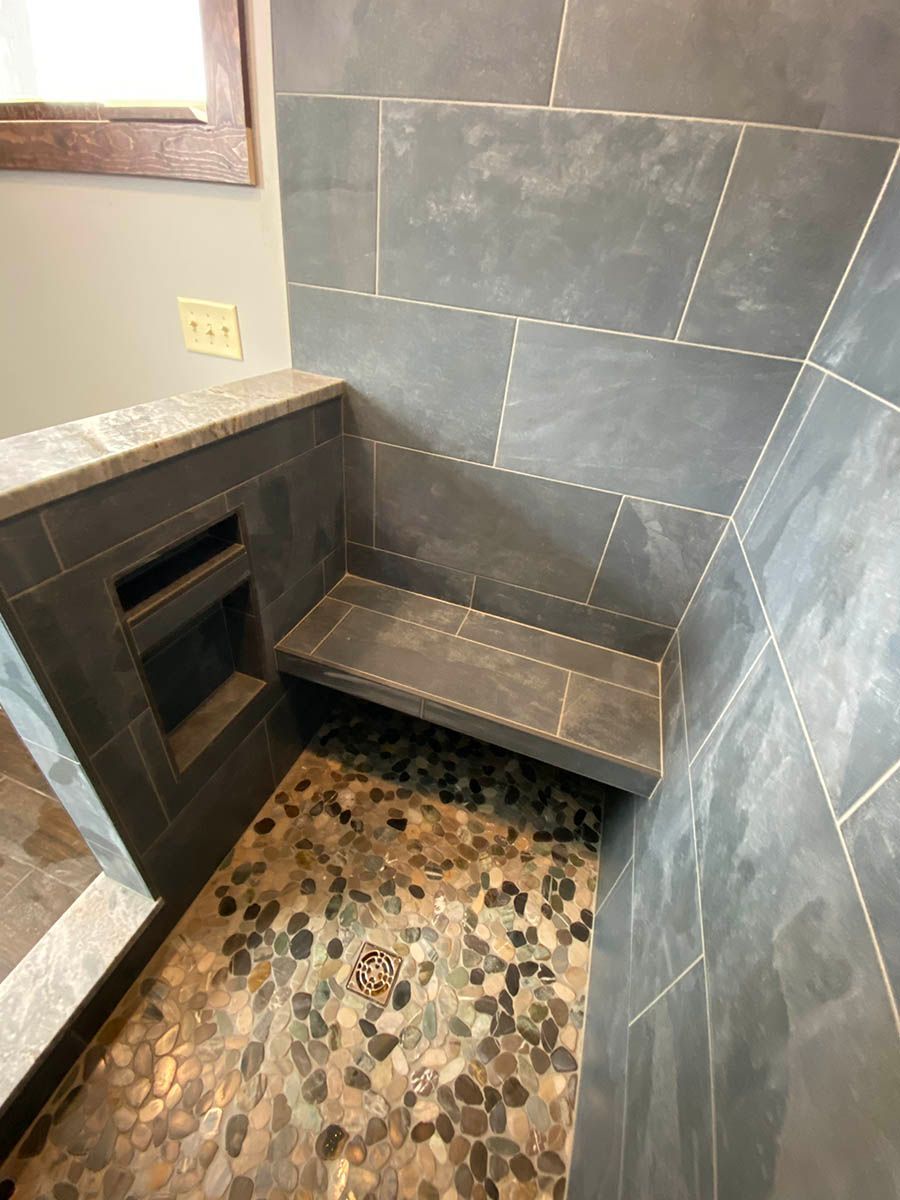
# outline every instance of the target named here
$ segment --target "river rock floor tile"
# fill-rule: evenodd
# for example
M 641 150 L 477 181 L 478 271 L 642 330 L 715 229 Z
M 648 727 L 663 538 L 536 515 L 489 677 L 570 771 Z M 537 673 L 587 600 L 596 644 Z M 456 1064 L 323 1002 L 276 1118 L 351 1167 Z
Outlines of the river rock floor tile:
M 307 748 L 66 1080 L 0 1173 L 0 1197 L 44 1200 L 183 1198 L 232 1200 L 506 1198 L 564 1197 L 582 1039 L 603 793 L 599 786 L 398 714 L 361 706 L 342 709 Z M 399 979 L 384 1009 L 347 989 L 350 971 L 364 940 L 400 956 Z

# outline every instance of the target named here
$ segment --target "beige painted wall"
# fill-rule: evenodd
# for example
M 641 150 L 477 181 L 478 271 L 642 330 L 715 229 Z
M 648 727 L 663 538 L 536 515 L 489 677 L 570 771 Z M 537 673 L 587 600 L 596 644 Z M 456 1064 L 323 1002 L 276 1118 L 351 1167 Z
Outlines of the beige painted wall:
M 250 0 L 248 26 L 261 183 L 256 188 L 145 179 L 31 172 L 0 172 L 0 437 L 287 366 L 290 361 L 277 174 L 268 0 Z M 181 340 L 176 301 L 178 294 L 238 304 L 245 359 L 239 362 L 187 353 Z

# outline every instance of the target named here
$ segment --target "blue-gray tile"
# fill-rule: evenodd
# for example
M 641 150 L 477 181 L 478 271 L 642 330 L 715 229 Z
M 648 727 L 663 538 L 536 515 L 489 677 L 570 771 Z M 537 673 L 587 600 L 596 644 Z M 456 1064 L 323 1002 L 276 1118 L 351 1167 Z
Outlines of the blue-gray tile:
M 804 357 L 827 309 L 868 217 L 896 150 L 892 143 L 817 133 L 747 127 L 680 335 L 682 339 L 768 353 Z
M 896 86 L 896 65 L 900 51 L 900 16 L 893 0 L 875 0 L 864 9 L 796 0 L 791 4 L 761 5 L 753 0 L 721 0 L 714 7 L 696 0 L 665 6 L 648 0 L 623 4 L 607 0 L 569 0 L 555 102 L 569 106 L 726 118 L 896 136 L 900 130 L 900 99 Z
M 293 357 L 307 369 L 322 372 L 336 371 L 346 380 L 345 429 L 348 434 L 485 463 L 493 461 L 515 323 L 508 318 L 468 313 L 387 299 L 292 286 L 290 293 Z
M 725 518 L 682 508 L 626 498 L 620 510 L 589 601 L 596 606 L 666 625 L 677 625 L 721 534 Z
M 614 792 L 608 798 L 604 805 L 597 894 L 597 906 L 601 905 L 633 857 L 636 810 L 643 801 L 625 792 Z
M 33 512 L 0 523 L 0 586 L 8 597 L 37 584 L 57 573 L 60 568 L 58 561 L 41 522 L 40 514 Z
M 900 770 L 898 770 L 855 812 L 848 817 L 843 826 L 844 835 L 876 934 L 896 1001 L 900 1002 L 900 884 Z
M 664 757 L 664 776 L 654 796 L 637 807 L 636 818 L 631 1016 L 640 1012 L 702 952 L 690 784 L 680 670 L 671 671 L 662 698 Z
M 29 751 L 33 756 L 57 797 L 85 839 L 109 844 L 122 849 L 116 827 L 86 773 L 79 763 L 37 743 L 27 743 Z
M 747 551 L 833 802 L 842 812 L 883 774 L 898 757 L 897 713 L 900 708 L 900 659 L 897 630 L 898 581 L 900 577 L 900 413 L 837 380 L 826 379 L 747 538 Z
M 0 616 L 0 704 L 12 722 L 19 736 L 30 743 L 35 743 L 72 760 L 76 756 L 54 712 L 43 693 L 5 621 Z
M 653 334 L 674 335 L 707 234 L 738 134 L 734 127 L 595 114 L 388 102 L 383 108 L 381 222 L 381 289 L 390 294 L 486 310 Z
M 814 366 L 805 366 L 801 371 L 775 426 L 770 440 L 764 450 L 734 512 L 734 523 L 742 537 L 746 535 L 771 484 L 776 475 L 793 440 L 804 420 L 824 378 L 823 374 Z
M 393 616 L 448 633 L 457 634 L 467 612 L 466 608 L 352 575 L 346 575 L 330 593 L 330 598 L 348 604 Z
M 463 571 L 479 574 L 578 600 L 586 600 L 619 500 L 613 495 L 379 444 L 376 450 L 376 544 L 381 548 Z
M 344 452 L 344 482 L 346 502 L 347 537 L 350 541 L 366 546 L 371 546 L 374 532 L 374 461 L 375 447 L 373 441 L 345 436 L 343 440 Z
M 724 514 L 732 511 L 798 372 L 796 363 L 590 331 L 523 322 L 519 328 L 500 443 L 498 466 Z
M 562 0 L 463 0 L 448 4 L 443 0 L 274 0 L 272 13 L 275 54 L 275 86 L 278 91 L 315 92 L 546 104 L 549 98 L 562 10 Z
M 554 596 L 490 579 L 477 578 L 472 604 L 473 608 L 540 628 L 653 661 L 661 658 L 671 638 L 671 629 Z
M 317 445 L 340 435 L 342 431 L 342 415 L 343 397 L 338 397 L 320 404 L 313 409 L 314 429 L 315 441 Z
M 703 963 L 699 963 L 629 1029 L 627 1107 L 622 1191 L 624 1196 L 686 1200 L 712 1200 L 714 1193 L 709 1045 Z
M 897 233 L 900 222 L 900 170 L 896 168 L 853 265 L 813 351 L 814 360 L 867 389 L 900 405 L 900 339 L 896 336 L 900 322 L 900 244 Z
M 840 842 L 773 647 L 768 648 L 693 765 L 694 793 L 700 837 L 701 878 L 713 1048 L 717 1124 L 719 1195 L 767 1200 L 794 1195 L 829 1200 L 882 1200 L 897 1196 L 900 1177 L 900 1054 L 886 988 Z
M 625 1121 L 625 1098 L 628 1028 L 628 990 L 631 914 L 631 869 L 625 871 L 595 916 L 592 944 L 584 1041 L 568 1187 L 568 1200 L 618 1200 L 622 1144 Z
M 279 168 L 287 280 L 374 292 L 376 272 L 376 201 L 378 149 L 378 104 L 374 101 L 297 96 L 276 97 Z
M 458 571 L 360 544 L 351 541 L 347 546 L 348 558 L 347 570 L 352 574 L 390 585 L 458 604 L 469 605 L 475 583 L 473 574 Z
M 764 615 L 736 535 L 729 529 L 683 620 L 679 633 L 689 748 L 694 755 L 768 639 L 768 631 Z

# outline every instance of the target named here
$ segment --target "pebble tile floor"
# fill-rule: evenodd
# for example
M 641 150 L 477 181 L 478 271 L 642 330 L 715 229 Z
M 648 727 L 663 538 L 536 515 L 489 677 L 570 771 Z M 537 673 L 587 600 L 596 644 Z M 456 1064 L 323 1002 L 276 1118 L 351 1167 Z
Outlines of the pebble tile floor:
M 59 1200 L 175 1197 L 255 1200 L 486 1197 L 563 1199 L 572 1135 L 598 861 L 602 788 L 384 709 L 343 708 L 306 749 L 0 1172 L 0 1198 Z M 346 990 L 353 963 L 365 939 L 401 956 L 400 977 L 386 1009 Z

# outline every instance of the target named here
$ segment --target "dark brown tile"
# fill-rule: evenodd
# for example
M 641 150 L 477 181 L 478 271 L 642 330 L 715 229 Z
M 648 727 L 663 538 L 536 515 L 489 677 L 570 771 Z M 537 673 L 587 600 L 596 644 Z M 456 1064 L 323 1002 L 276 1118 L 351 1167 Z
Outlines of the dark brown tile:
M 566 699 L 560 729 L 560 735 L 604 753 L 612 754 L 658 772 L 660 765 L 659 699 L 580 675 L 573 674 Z
M 400 618 L 451 634 L 457 633 L 466 616 L 467 608 L 353 576 L 345 576 L 330 593 L 331 598 L 349 604 Z

